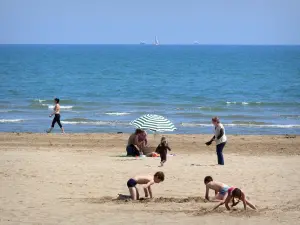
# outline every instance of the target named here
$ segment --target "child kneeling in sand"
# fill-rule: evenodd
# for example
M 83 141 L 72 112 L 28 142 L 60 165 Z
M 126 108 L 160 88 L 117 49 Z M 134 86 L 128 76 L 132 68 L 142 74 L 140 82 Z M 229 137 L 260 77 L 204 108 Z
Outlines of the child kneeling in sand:
M 229 186 L 223 183 L 215 181 L 212 180 L 214 179 L 210 176 L 206 176 L 204 179 L 204 183 L 206 186 L 206 188 L 205 199 L 209 201 L 222 201 L 226 199 L 229 188 Z M 211 189 L 215 191 L 215 197 L 211 199 L 209 197 L 209 190 Z
M 233 207 L 237 205 L 240 201 L 242 201 L 244 206 L 244 210 L 246 210 L 247 206 L 247 205 L 251 208 L 255 210 L 256 210 L 256 208 L 251 202 L 246 199 L 246 197 L 245 193 L 238 188 L 232 187 L 231 186 L 228 190 L 228 195 L 225 201 L 220 202 L 217 206 L 213 208 L 213 210 L 217 209 L 220 206 L 224 204 L 226 205 L 227 210 L 230 210 L 229 203 L 232 199 L 232 203 L 231 207 Z M 237 200 L 239 201 L 235 202 L 235 198 L 239 199 Z
M 164 177 L 165 177 L 163 172 L 159 171 L 154 174 L 154 176 L 148 175 L 139 175 L 135 177 L 128 180 L 127 185 L 129 189 L 130 195 L 132 200 L 138 200 L 139 198 L 139 192 L 136 186 L 138 184 L 143 185 L 144 190 L 146 199 L 148 197 L 153 198 L 151 187 L 154 183 L 159 183 L 164 181 Z

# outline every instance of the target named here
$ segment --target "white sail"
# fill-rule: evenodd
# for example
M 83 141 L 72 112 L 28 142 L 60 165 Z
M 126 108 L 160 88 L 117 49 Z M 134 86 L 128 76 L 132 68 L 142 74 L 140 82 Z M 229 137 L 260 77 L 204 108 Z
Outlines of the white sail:
M 159 45 L 159 42 L 157 36 L 155 36 L 155 43 L 153 44 L 158 45 Z

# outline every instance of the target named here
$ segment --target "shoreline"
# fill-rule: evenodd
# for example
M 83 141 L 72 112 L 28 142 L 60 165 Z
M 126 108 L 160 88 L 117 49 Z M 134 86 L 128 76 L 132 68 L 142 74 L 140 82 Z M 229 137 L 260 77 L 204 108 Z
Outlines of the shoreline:
M 78 148 L 78 151 L 97 151 L 98 148 L 108 148 L 110 154 L 116 152 L 125 154 L 125 150 L 128 138 L 130 134 L 128 133 L 69 133 L 62 134 L 60 133 L 53 133 L 49 134 L 45 133 L 0 133 L 0 149 L 7 148 L 22 147 L 23 149 L 32 148 L 40 150 L 50 147 L 56 147 L 55 146 L 66 149 L 71 148 Z M 296 135 L 227 135 L 228 140 L 224 150 L 224 154 L 255 155 L 300 155 L 300 138 Z M 162 136 L 165 136 L 172 147 L 174 151 L 186 154 L 190 154 L 202 152 L 215 152 L 215 145 L 207 146 L 204 144 L 214 135 L 200 134 L 148 134 L 149 147 L 154 148 L 158 145 Z
M 57 130 L 55 131 L 50 133 L 42 132 L 18 131 L 7 132 L 5 131 L 0 131 L 0 135 L 5 134 L 23 134 L 34 135 L 32 134 L 41 135 L 45 135 L 43 134 L 50 135 L 54 135 L 58 134 L 63 135 L 123 135 L 121 134 L 128 135 L 134 133 L 132 132 L 82 132 L 72 132 L 70 133 L 66 132 L 62 134 Z M 244 136 L 248 137 L 251 136 L 256 137 L 254 136 L 274 137 L 280 137 L 295 138 L 300 137 L 300 134 L 290 134 L 286 133 L 288 134 L 226 134 L 226 136 L 234 137 L 239 136 Z M 184 136 L 211 136 L 215 135 L 213 133 L 209 134 L 205 133 L 202 134 L 198 133 L 184 133 L 186 134 L 180 133 L 158 133 L 156 134 L 151 132 L 151 133 L 147 131 L 148 136 L 154 135 L 161 136 L 178 136 L 176 135 Z

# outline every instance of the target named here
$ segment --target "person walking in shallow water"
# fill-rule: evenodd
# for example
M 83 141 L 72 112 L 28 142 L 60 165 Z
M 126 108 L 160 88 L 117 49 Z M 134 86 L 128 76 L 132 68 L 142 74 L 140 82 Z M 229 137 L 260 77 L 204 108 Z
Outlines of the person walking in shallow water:
M 212 117 L 212 123 L 214 126 L 215 134 L 211 140 L 207 142 L 206 143 L 207 146 L 211 145 L 214 140 L 216 143 L 216 149 L 218 160 L 218 164 L 220 165 L 224 165 L 223 148 L 225 147 L 227 140 L 226 133 L 225 135 L 225 130 L 224 126 L 220 123 L 220 121 L 218 117 L 214 117 L 213 119 Z
M 47 133 L 49 133 L 53 130 L 55 123 L 57 123 L 61 129 L 61 132 L 64 133 L 64 129 L 61 124 L 60 117 L 60 106 L 59 101 L 61 101 L 57 98 L 55 98 L 54 101 L 55 107 L 54 105 L 53 113 L 52 113 L 48 116 L 51 117 L 54 115 L 54 116 L 51 127 L 48 131 L 47 129 Z

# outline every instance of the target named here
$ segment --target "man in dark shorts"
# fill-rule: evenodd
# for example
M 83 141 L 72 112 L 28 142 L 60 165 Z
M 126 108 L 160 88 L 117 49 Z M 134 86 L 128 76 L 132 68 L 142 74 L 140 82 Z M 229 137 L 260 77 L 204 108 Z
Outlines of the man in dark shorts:
M 48 116 L 51 117 L 54 115 L 54 116 L 51 127 L 48 131 L 47 129 L 47 133 L 49 133 L 53 130 L 55 123 L 57 123 L 61 129 L 61 132 L 64 133 L 64 128 L 63 128 L 61 123 L 60 120 L 60 108 L 59 101 L 61 101 L 57 98 L 54 99 L 54 104 L 55 104 L 53 113 L 52 113 Z

